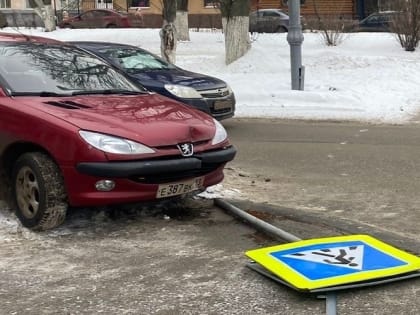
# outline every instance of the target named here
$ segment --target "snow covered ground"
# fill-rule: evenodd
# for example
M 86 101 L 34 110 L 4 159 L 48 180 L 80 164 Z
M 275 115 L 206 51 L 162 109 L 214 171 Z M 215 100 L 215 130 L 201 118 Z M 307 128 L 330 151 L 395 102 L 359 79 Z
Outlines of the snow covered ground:
M 379 123 L 406 123 L 415 117 L 420 108 L 420 52 L 409 53 L 403 50 L 393 35 L 388 33 L 356 33 L 346 35 L 344 43 L 336 47 L 325 47 L 319 34 L 306 32 L 303 47 L 303 63 L 306 68 L 305 91 L 292 91 L 290 87 L 290 67 L 289 46 L 286 39 L 286 34 L 260 34 L 254 38 L 252 48 L 244 57 L 227 66 L 224 62 L 224 37 L 220 31 L 209 31 L 195 32 L 191 31 L 191 41 L 178 43 L 176 65 L 186 69 L 215 76 L 225 80 L 231 85 L 237 97 L 237 117 L 277 117 L 290 119 L 331 120 L 352 120 Z M 125 43 L 139 46 L 160 55 L 159 29 L 111 29 L 77 30 L 64 29 L 46 33 L 39 29 L 21 29 L 23 33 L 45 36 L 61 40 L 89 40 Z M 15 32 L 11 28 L 5 31 Z

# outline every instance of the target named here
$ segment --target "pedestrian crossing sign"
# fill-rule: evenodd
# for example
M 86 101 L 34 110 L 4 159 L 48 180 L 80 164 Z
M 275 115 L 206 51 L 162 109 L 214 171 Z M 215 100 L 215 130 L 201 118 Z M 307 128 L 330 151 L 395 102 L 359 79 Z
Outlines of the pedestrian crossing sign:
M 420 270 L 420 257 L 410 254 L 367 235 L 350 235 L 315 239 L 305 240 L 264 248 L 247 251 L 246 256 L 299 290 L 310 290 L 394 276 Z

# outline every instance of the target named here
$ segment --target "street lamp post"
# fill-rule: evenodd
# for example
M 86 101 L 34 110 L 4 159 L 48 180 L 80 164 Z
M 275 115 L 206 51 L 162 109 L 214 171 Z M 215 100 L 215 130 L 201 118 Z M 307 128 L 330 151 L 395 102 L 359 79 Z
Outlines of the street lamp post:
M 304 90 L 304 66 L 302 66 L 302 49 L 301 49 L 304 38 L 303 36 L 300 18 L 300 0 L 288 0 L 289 14 L 289 28 L 287 38 L 287 40 L 290 46 L 291 70 L 291 80 L 292 90 Z

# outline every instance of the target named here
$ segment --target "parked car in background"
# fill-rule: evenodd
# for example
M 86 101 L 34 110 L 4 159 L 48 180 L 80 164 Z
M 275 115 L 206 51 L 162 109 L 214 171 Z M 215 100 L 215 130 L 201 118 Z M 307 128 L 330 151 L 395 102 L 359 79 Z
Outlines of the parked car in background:
M 377 12 L 370 15 L 364 19 L 354 25 L 353 31 L 360 32 L 389 32 L 392 21 L 398 13 L 394 11 L 385 11 L 383 12 Z
M 196 108 L 211 115 L 215 118 L 219 120 L 225 119 L 234 116 L 235 106 L 235 97 L 233 92 L 227 83 L 217 78 L 185 70 L 166 62 L 157 56 L 143 49 L 134 46 L 122 44 L 98 42 L 71 42 L 71 44 L 88 51 L 102 58 L 117 68 L 123 71 L 133 80 L 150 90 L 184 103 Z
M 132 24 L 127 13 L 123 12 L 118 12 L 113 10 L 103 9 L 93 9 L 85 12 L 76 16 L 65 18 L 59 23 L 59 27 L 64 28 L 125 28 L 132 27 Z
M 289 17 L 286 13 L 279 9 L 261 9 L 256 11 L 251 12 L 249 22 L 250 23 L 249 30 L 250 32 L 267 33 L 272 33 L 287 32 L 289 28 Z
M 53 40 L 23 35 L 0 34 L 0 186 L 23 225 L 36 230 L 43 230 L 55 227 L 64 221 L 68 206 L 98 206 L 125 203 L 162 200 L 200 191 L 222 181 L 224 165 L 234 158 L 236 151 L 229 141 L 225 130 L 219 122 L 207 114 L 155 93 L 151 93 L 134 84 L 123 74 L 102 60 L 76 47 Z

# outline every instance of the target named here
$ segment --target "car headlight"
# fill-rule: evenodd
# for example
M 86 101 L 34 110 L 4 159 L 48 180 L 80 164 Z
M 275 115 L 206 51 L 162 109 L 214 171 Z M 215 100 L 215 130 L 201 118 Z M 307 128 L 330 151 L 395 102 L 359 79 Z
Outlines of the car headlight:
M 215 145 L 224 141 L 227 137 L 227 133 L 225 129 L 220 122 L 214 119 L 213 118 L 216 127 L 216 131 L 214 136 L 212 140 L 212 145 Z
M 180 98 L 202 98 L 202 96 L 193 88 L 180 85 L 165 84 L 164 86 L 167 91 L 176 96 Z
M 233 94 L 233 91 L 229 85 L 226 86 L 229 92 L 229 94 Z
M 154 153 L 154 150 L 142 144 L 126 139 L 89 131 L 80 130 L 79 133 L 82 138 L 89 144 L 94 147 L 100 150 L 108 153 L 123 154 L 147 154 Z

